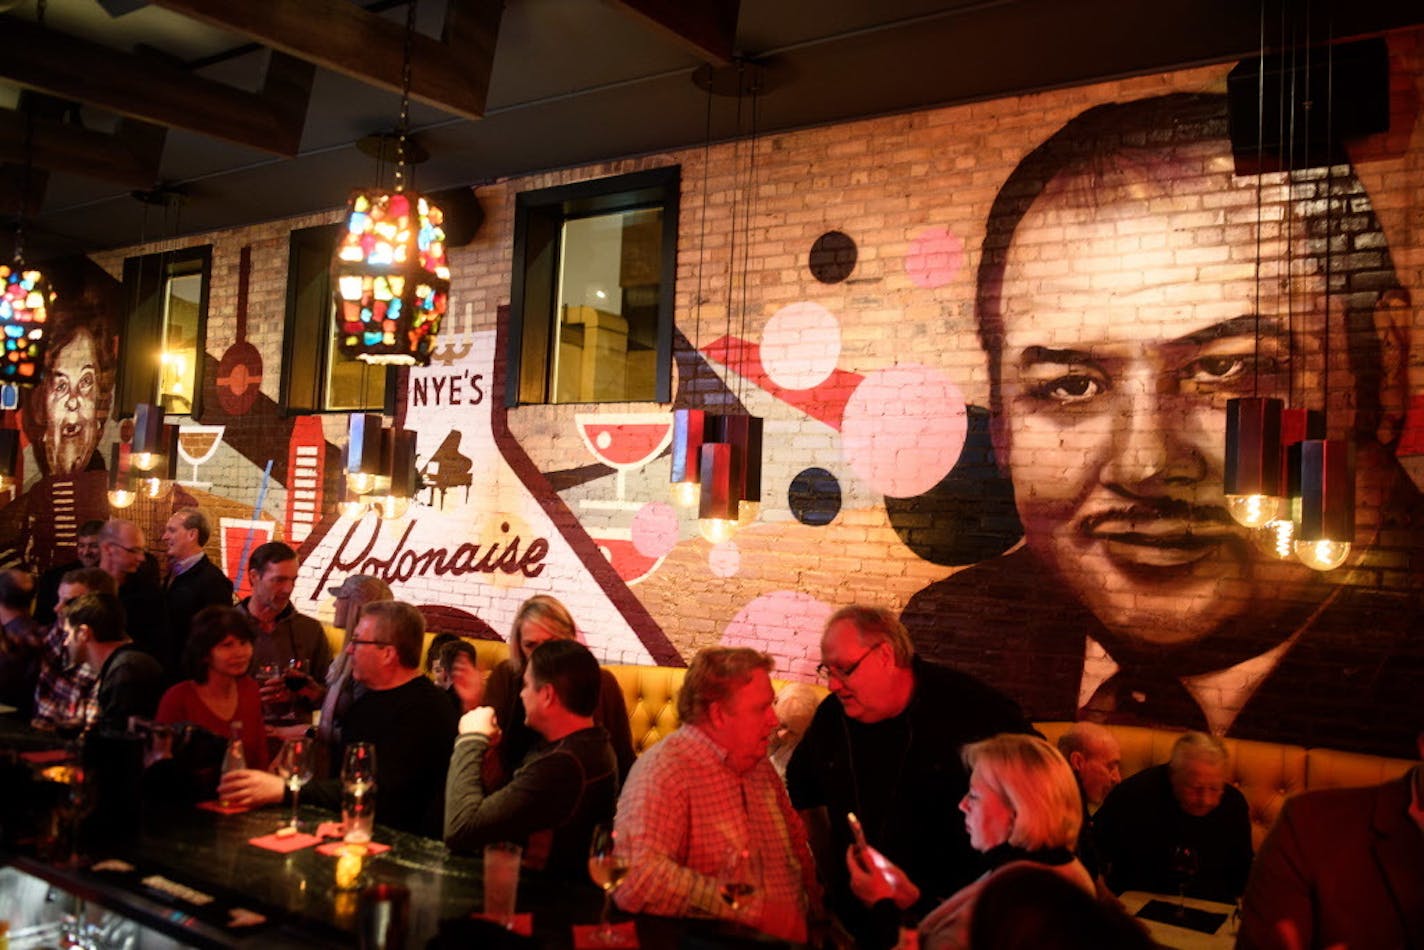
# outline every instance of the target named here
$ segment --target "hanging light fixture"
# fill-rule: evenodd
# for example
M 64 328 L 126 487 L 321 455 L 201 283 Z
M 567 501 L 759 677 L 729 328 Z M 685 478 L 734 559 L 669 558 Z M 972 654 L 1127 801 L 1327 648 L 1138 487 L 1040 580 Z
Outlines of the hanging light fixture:
M 355 495 L 367 495 L 377 491 L 385 464 L 382 442 L 383 433 L 381 416 L 374 414 L 353 414 L 349 420 L 346 475 L 346 488 Z
M 1296 515 L 1297 531 L 1293 544 L 1295 555 L 1306 566 L 1318 571 L 1328 571 L 1343 566 L 1351 551 L 1355 525 L 1354 494 L 1355 446 L 1346 440 L 1309 439 L 1299 443 L 1301 488 Z
M 710 415 L 704 417 L 698 531 L 712 544 L 728 540 L 736 528 L 753 521 L 759 511 L 763 420 L 744 411 Z M 757 106 L 764 73 L 760 65 L 742 60 L 735 64 L 737 107 L 737 133 L 741 134 L 742 100 L 750 92 L 751 104 L 748 168 L 744 200 L 739 202 L 734 192 L 728 270 L 728 296 L 726 338 L 732 340 L 733 311 L 739 311 L 738 338 L 746 339 L 747 303 L 752 211 L 756 182 Z M 737 207 L 740 202 L 743 214 L 741 252 L 741 298 L 739 307 L 735 299 L 738 243 Z M 738 388 L 744 397 L 745 376 Z M 709 74 L 709 83 L 716 79 Z
M 116 442 L 111 446 L 108 479 L 108 500 L 112 508 L 123 509 L 132 505 L 137 498 L 132 473 L 129 467 L 129 448 L 125 443 Z
M 1276 519 L 1281 509 L 1282 498 L 1281 477 L 1281 422 L 1283 402 L 1278 398 L 1254 396 L 1227 400 L 1227 407 L 1224 487 L 1227 510 L 1238 523 L 1248 528 L 1259 528 Z
M 1277 517 L 1258 530 L 1257 541 L 1262 550 L 1282 560 L 1295 557 L 1294 544 L 1301 489 L 1300 480 L 1301 442 L 1307 439 L 1324 439 L 1324 416 L 1320 411 L 1303 408 L 1285 408 L 1281 416 L 1281 487 L 1283 499 Z
M 133 469 L 144 472 L 154 469 L 162 458 L 165 420 L 165 412 L 160 406 L 148 403 L 138 403 L 135 408 L 130 453 L 130 464 Z
M 412 54 L 417 1 L 408 3 L 402 69 L 402 85 L 393 190 L 378 187 L 354 191 L 348 204 L 345 230 L 337 244 L 332 267 L 339 347 L 345 355 L 369 362 L 428 366 L 448 300 L 450 281 L 441 210 L 415 191 L 407 189 L 407 157 Z
M 32 178 L 33 114 L 27 104 L 25 111 L 24 165 L 21 179 L 13 246 L 13 264 L 0 264 L 0 382 L 27 385 L 38 382 L 42 374 L 45 343 L 45 326 L 55 295 L 41 269 L 25 265 L 24 259 L 24 230 Z M 43 27 L 45 3 L 41 0 L 37 12 L 37 21 Z
M 417 432 L 394 427 L 389 434 L 390 449 L 388 483 L 384 494 L 374 499 L 373 504 L 383 519 L 399 520 L 405 517 L 420 487 L 420 480 L 416 465 L 417 447 Z
M 161 497 L 165 488 L 177 479 L 178 449 L 178 424 L 165 423 L 162 427 L 160 450 L 156 462 L 148 467 L 145 477 L 141 480 L 144 496 L 153 499 Z

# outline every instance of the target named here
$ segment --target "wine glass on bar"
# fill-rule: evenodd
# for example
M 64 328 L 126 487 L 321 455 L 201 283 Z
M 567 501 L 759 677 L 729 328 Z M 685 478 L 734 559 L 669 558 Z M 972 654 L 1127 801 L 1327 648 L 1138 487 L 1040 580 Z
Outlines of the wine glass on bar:
M 617 847 L 617 834 L 610 825 L 600 824 L 595 827 L 591 839 L 588 866 L 591 879 L 605 892 L 600 927 L 593 935 L 594 941 L 604 946 L 623 946 L 627 944 L 622 934 L 612 928 L 609 918 L 612 892 L 628 874 L 630 867 L 627 851 L 620 853 Z
M 1186 845 L 1179 845 L 1173 848 L 1170 859 L 1170 869 L 1176 877 L 1178 883 L 1179 899 L 1177 909 L 1177 917 L 1186 918 L 1186 892 L 1192 880 L 1198 872 L 1199 867 L 1197 854 L 1192 848 Z
M 295 737 L 285 740 L 276 762 L 276 773 L 284 779 L 285 784 L 292 796 L 292 808 L 290 826 L 294 831 L 298 830 L 298 806 L 300 789 L 313 777 L 314 740 L 306 737 Z

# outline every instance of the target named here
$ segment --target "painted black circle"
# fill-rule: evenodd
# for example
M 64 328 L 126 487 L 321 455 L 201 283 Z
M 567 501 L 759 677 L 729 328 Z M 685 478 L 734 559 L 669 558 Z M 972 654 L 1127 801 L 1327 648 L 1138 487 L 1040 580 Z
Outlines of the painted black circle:
M 823 526 L 829 524 L 836 516 L 840 510 L 842 499 L 840 486 L 834 475 L 825 469 L 812 467 L 802 471 L 792 479 L 788 491 L 789 506 L 794 516 L 799 522 L 811 526 Z
M 838 283 L 846 279 L 853 271 L 857 261 L 857 248 L 853 239 L 841 231 L 829 231 L 818 237 L 812 246 L 809 254 L 808 265 L 813 276 L 821 283 L 830 284 Z

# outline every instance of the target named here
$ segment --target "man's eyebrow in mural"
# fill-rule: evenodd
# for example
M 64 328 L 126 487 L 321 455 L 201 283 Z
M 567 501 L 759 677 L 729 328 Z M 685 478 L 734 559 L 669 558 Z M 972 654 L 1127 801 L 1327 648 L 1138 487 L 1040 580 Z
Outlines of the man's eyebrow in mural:
M 1408 620 L 1420 608 L 1419 580 L 1406 567 L 1419 533 L 1410 528 L 1377 545 L 1379 522 L 1419 525 L 1420 497 L 1376 433 L 1380 417 L 1399 408 L 1379 391 L 1396 342 L 1375 333 L 1375 310 L 1385 292 L 1399 287 L 1383 232 L 1354 169 L 1346 165 L 1261 178 L 1233 175 L 1224 96 L 1180 94 L 1090 108 L 1029 153 L 1007 178 L 990 211 L 979 269 L 976 314 L 990 377 L 991 425 L 998 464 L 1009 477 L 1024 535 L 1024 546 L 926 587 L 912 598 L 902 616 L 922 652 L 981 676 L 1018 698 L 1035 718 L 1088 718 L 1206 728 L 1239 736 L 1404 754 L 1413 737 L 1391 733 L 1392 708 L 1424 701 L 1419 682 L 1408 680 Z M 1391 565 L 1387 590 L 1347 584 L 1349 570 L 1325 577 L 1266 553 L 1246 532 L 1218 515 L 1223 504 L 1225 397 L 1257 391 L 1323 406 L 1322 351 L 1328 338 L 1332 359 L 1330 429 L 1356 441 L 1360 518 L 1356 561 Z M 1259 241 L 1254 214 L 1183 225 L 1181 216 L 1201 207 L 1252 209 L 1261 194 L 1270 198 Z M 1327 685 L 1335 702 L 1330 716 L 1313 716 L 1300 704 Z M 1062 282 L 1039 265 L 1052 253 L 1072 259 L 1072 277 Z M 1378 618 L 1379 637 L 1358 637 L 1361 615 Z

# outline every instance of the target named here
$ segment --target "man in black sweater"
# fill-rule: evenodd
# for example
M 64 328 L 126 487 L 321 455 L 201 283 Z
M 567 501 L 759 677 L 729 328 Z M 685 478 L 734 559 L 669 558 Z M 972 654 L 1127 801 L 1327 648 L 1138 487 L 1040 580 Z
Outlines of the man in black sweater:
M 377 822 L 402 830 L 438 838 L 441 832 L 446 775 L 456 731 L 456 713 L 446 694 L 420 673 L 424 621 L 416 607 L 397 601 L 367 603 L 348 646 L 354 678 L 366 687 L 366 692 L 350 706 L 342 729 L 345 744 L 360 742 L 372 743 L 376 754 Z M 280 777 L 252 769 L 225 774 L 219 791 L 223 799 L 241 805 L 271 804 L 283 799 L 284 787 Z M 303 793 L 303 801 L 339 809 L 342 790 L 339 776 L 314 780 Z M 331 758 L 337 771 L 343 757 L 336 755 Z
M 618 795 L 618 770 L 608 733 L 592 719 L 600 698 L 601 669 L 587 647 L 573 640 L 549 640 L 536 648 L 525 666 L 521 695 L 528 725 L 546 740 L 534 748 L 506 786 L 487 796 L 482 777 L 483 758 L 497 729 L 493 708 L 479 707 L 462 717 L 446 788 L 445 841 L 452 851 L 472 851 L 491 841 L 525 841 L 526 865 L 583 881 L 593 827 L 612 820 Z
M 1251 829 L 1247 802 L 1240 791 L 1227 783 L 1228 752 L 1220 739 L 1200 732 L 1188 732 L 1176 741 L 1169 763 L 1146 769 L 1123 781 L 1110 793 L 1093 820 L 1096 841 L 1109 886 L 1118 893 L 1131 890 L 1171 894 L 1181 889 L 1189 896 L 1230 903 L 1242 895 L 1252 861 Z
M 827 905 L 849 932 L 867 944 L 876 930 L 874 921 L 850 889 L 845 855 L 853 840 L 846 814 L 856 812 L 870 844 L 898 865 L 922 890 L 917 906 L 900 908 L 916 919 L 985 871 L 983 856 L 971 848 L 961 813 L 955 807 L 968 791 L 968 772 L 961 760 L 962 746 L 1002 732 L 1027 733 L 1034 731 L 1015 702 L 972 676 L 916 658 L 908 632 L 893 614 L 881 608 L 855 605 L 838 610 L 828 621 L 821 642 L 822 663 L 817 669 L 833 692 L 819 706 L 808 731 L 793 754 L 785 774 L 791 801 L 804 818 L 827 894 Z

